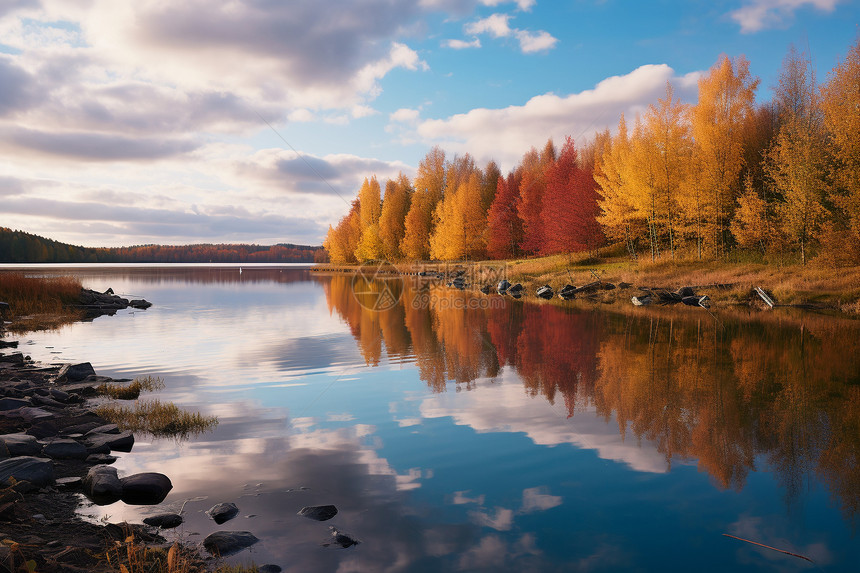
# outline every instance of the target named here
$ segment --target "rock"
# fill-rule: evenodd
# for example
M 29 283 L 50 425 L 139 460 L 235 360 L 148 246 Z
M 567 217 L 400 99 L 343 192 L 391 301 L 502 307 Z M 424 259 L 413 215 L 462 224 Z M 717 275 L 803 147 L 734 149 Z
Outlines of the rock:
M 11 398 L 5 397 L 0 399 L 0 411 L 16 410 L 23 407 L 28 407 L 32 405 L 30 399 L 18 398 Z
M 117 475 L 117 469 L 106 465 L 98 465 L 91 468 L 88 472 L 83 481 L 83 489 L 85 494 L 95 503 L 99 505 L 106 505 L 118 501 L 122 495 L 122 484 Z
M 10 363 L 14 365 L 23 365 L 25 362 L 25 356 L 21 353 L 14 353 L 7 355 L 0 355 L 0 363 Z
M 693 288 L 689 286 L 685 286 L 678 289 L 674 292 L 682 298 L 694 296 L 695 293 Z
M 106 424 L 108 425 L 103 425 L 93 428 L 88 431 L 84 432 L 84 435 L 87 436 L 94 434 L 121 434 L 120 430 L 116 424 Z
M 45 444 L 42 451 L 45 456 L 54 459 L 77 459 L 84 460 L 89 456 L 85 446 L 71 439 L 56 439 Z
M 83 482 L 82 478 L 77 476 L 70 477 L 58 478 L 55 483 L 55 486 L 59 488 L 72 489 L 78 489 L 82 487 Z
M 173 487 L 169 478 L 164 474 L 152 472 L 146 472 L 132 475 L 121 479 L 122 491 L 121 498 L 126 504 L 135 505 L 154 505 L 162 502 Z
M 152 306 L 152 303 L 142 299 L 137 299 L 129 301 L 129 306 L 133 308 L 140 309 L 146 309 Z
M 38 420 L 42 420 L 55 417 L 52 413 L 40 408 L 30 407 L 19 408 L 18 413 L 21 418 L 27 422 L 34 423 Z
M 517 283 L 509 287 L 508 292 L 510 294 L 514 295 L 521 294 L 524 289 L 524 287 L 519 283 Z
M 11 457 L 22 456 L 31 456 L 38 455 L 42 449 L 42 445 L 38 443 L 37 437 L 26 434 L 21 433 L 17 434 L 12 434 L 0 435 L 0 442 L 4 443 Z
M 183 518 L 180 514 L 167 513 L 151 516 L 143 519 L 143 523 L 148 525 L 165 529 L 171 529 L 177 527 L 183 523 Z
M 618 288 L 623 289 L 627 289 L 631 287 L 632 285 L 632 283 L 623 282 L 623 281 L 618 284 Z
M 545 285 L 538 288 L 536 292 L 537 296 L 544 299 L 550 299 L 555 295 L 552 289 L 549 285 Z
M 257 568 L 258 573 L 281 573 L 283 569 L 279 566 L 271 564 L 267 564 L 261 566 Z
M 301 516 L 318 521 L 324 521 L 333 518 L 338 512 L 337 508 L 333 505 L 322 505 L 320 506 L 311 506 L 302 508 L 297 514 Z
M 500 294 L 505 294 L 510 286 L 511 286 L 511 283 L 505 279 L 503 279 L 498 283 L 497 288 L 497 292 Z
M 60 370 L 57 376 L 57 381 L 79 382 L 87 378 L 88 376 L 97 374 L 96 373 L 90 362 L 74 364 L 65 364 Z
M 480 292 L 481 292 L 484 294 L 489 294 L 491 290 L 491 289 L 490 285 L 485 285 L 480 288 Z
M 70 394 L 61 390 L 55 389 L 50 389 L 50 396 L 54 399 L 62 403 L 67 403 L 70 399 Z
M 616 285 L 612 283 L 604 283 L 603 288 L 605 290 L 614 290 L 616 287 Z
M 19 343 L 19 341 L 8 341 L 0 340 L 0 349 L 7 348 L 17 348 Z
M 226 503 L 221 503 L 214 506 L 205 512 L 218 524 L 222 524 L 238 515 L 239 511 L 238 507 L 233 502 L 228 502 Z
M 651 294 L 639 297 L 635 296 L 631 297 L 631 302 L 636 306 L 643 306 L 651 304 L 652 301 Z
M 26 432 L 26 434 L 33 436 L 40 440 L 53 437 L 59 435 L 59 429 L 54 420 L 46 419 L 31 426 Z
M 85 460 L 86 463 L 93 464 L 112 464 L 117 461 L 117 457 L 102 453 L 98 453 L 94 454 L 90 453 Z
M 106 446 L 112 451 L 130 452 L 134 443 L 134 435 L 130 432 L 126 431 L 119 434 L 91 434 L 86 437 L 85 445 L 91 453 L 100 453 L 95 451 L 101 446 Z
M 330 525 L 331 535 L 333 539 L 333 544 L 345 548 L 360 544 L 361 542 L 353 536 L 349 534 L 341 532 L 336 528 Z
M 50 460 L 42 458 L 25 456 L 7 459 L 0 461 L 0 484 L 8 484 L 10 477 L 18 481 L 26 481 L 38 487 L 44 487 L 53 483 L 54 478 L 53 465 Z
M 209 535 L 204 539 L 203 544 L 206 550 L 213 555 L 224 557 L 232 555 L 257 543 L 259 539 L 251 533 L 246 531 L 219 531 Z

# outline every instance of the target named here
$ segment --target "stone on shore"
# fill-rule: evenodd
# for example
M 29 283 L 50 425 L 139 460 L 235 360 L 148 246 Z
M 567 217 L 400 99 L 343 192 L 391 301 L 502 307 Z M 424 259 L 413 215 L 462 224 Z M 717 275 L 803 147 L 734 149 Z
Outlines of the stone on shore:
M 228 502 L 226 503 L 221 503 L 214 506 L 205 512 L 218 524 L 222 524 L 238 515 L 239 511 L 238 507 L 233 502 Z
M 0 443 L 4 444 L 10 457 L 27 456 L 31 456 L 38 455 L 42 449 L 42 445 L 38 441 L 36 437 L 22 433 L 10 434 L 0 435 Z
M 9 485 L 11 477 L 18 481 L 25 481 L 30 483 L 37 487 L 44 487 L 53 483 L 54 479 L 53 463 L 48 459 L 26 456 L 21 456 L 0 461 L 0 485 Z
M 211 534 L 206 537 L 203 542 L 204 548 L 212 555 L 224 557 L 232 555 L 257 543 L 259 539 L 251 533 L 247 531 L 219 531 Z
M 83 460 L 88 457 L 88 453 L 86 447 L 75 440 L 69 439 L 59 439 L 46 442 L 42 450 L 43 455 L 53 459 L 78 459 Z
M 84 362 L 86 363 L 72 364 L 67 364 L 62 367 L 59 372 L 56 379 L 59 382 L 63 382 L 67 381 L 72 382 L 78 382 L 82 381 L 91 375 L 96 375 L 95 371 L 90 362 Z
M 183 523 L 183 518 L 180 514 L 166 513 L 152 516 L 143 519 L 144 524 L 165 529 L 171 529 L 177 527 Z
M 107 505 L 118 501 L 122 495 L 122 483 L 118 477 L 116 468 L 105 465 L 98 465 L 91 468 L 88 472 L 83 481 L 83 489 L 88 498 L 98 505 Z
M 310 506 L 302 508 L 298 513 L 298 515 L 317 521 L 325 521 L 334 517 L 338 512 L 337 508 L 333 505 L 322 505 L 320 506 Z
M 100 451 L 100 447 L 107 446 L 111 451 L 130 452 L 134 443 L 134 435 L 130 432 L 126 431 L 119 434 L 91 434 L 86 437 L 85 445 L 91 453 L 108 453 Z
M 0 411 L 5 411 L 16 410 L 23 407 L 27 407 L 32 405 L 31 400 L 24 398 L 15 398 L 5 397 L 0 399 Z
M 121 498 L 123 502 L 132 505 L 154 505 L 162 502 L 173 487 L 169 478 L 164 474 L 152 472 L 141 473 L 122 478 L 120 481 L 122 488 Z

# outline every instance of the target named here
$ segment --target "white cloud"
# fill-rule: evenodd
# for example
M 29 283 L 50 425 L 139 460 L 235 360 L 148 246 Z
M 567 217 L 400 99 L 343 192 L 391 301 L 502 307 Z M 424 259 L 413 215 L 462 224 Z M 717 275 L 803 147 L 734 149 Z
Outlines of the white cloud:
M 524 105 L 493 109 L 479 108 L 443 119 L 425 120 L 418 125 L 416 134 L 428 144 L 439 144 L 447 150 L 458 153 L 468 152 L 481 161 L 495 159 L 504 168 L 511 168 L 531 146 L 540 147 L 550 136 L 559 142 L 569 135 L 579 142 L 591 136 L 595 131 L 615 126 L 622 111 L 631 122 L 636 114 L 645 110 L 648 105 L 664 95 L 667 80 L 674 84 L 676 96 L 691 102 L 696 98 L 699 72 L 677 77 L 669 65 L 643 65 L 626 75 L 607 78 L 590 90 L 564 96 L 548 93 L 531 98 Z
M 527 11 L 531 9 L 536 4 L 536 0 L 514 0 L 520 10 Z M 512 1 L 510 0 L 480 0 L 480 3 L 486 6 L 494 7 Z
M 450 39 L 443 43 L 443 46 L 453 49 L 466 49 L 479 48 L 481 47 L 481 43 L 479 38 L 475 38 L 471 41 L 467 41 L 456 39 Z
M 536 487 L 523 490 L 523 499 L 521 513 L 530 513 L 547 510 L 562 504 L 562 497 L 551 495 L 547 493 L 547 488 L 543 487 Z
M 525 31 L 517 31 L 516 36 L 520 43 L 521 49 L 524 53 L 533 53 L 552 49 L 558 41 L 555 37 L 544 31 L 533 33 Z
M 304 108 L 300 108 L 293 111 L 287 116 L 287 119 L 292 122 L 311 122 L 316 119 L 315 115 L 309 110 Z
M 510 27 L 509 22 L 511 15 L 496 13 L 486 18 L 467 24 L 464 29 L 466 33 L 475 36 L 482 34 L 487 34 L 495 38 L 515 37 L 519 43 L 522 52 L 528 54 L 549 50 L 555 46 L 558 40 L 546 31 L 533 32 Z M 469 43 L 461 41 L 458 45 L 450 45 L 453 40 L 449 42 L 449 47 L 461 48 L 466 47 L 473 47 Z
M 753 33 L 767 28 L 780 27 L 786 26 L 793 18 L 796 11 L 805 7 L 811 7 L 824 12 L 832 12 L 841 0 L 748 0 L 744 6 L 730 13 L 733 19 L 740 24 L 742 33 Z
M 513 32 L 508 23 L 511 15 L 501 14 L 494 14 L 488 17 L 466 25 L 465 30 L 467 34 L 475 35 L 484 34 L 489 34 L 496 38 L 507 37 Z
M 390 114 L 389 119 L 394 122 L 409 123 L 417 121 L 420 116 L 420 111 L 416 109 L 402 108 Z

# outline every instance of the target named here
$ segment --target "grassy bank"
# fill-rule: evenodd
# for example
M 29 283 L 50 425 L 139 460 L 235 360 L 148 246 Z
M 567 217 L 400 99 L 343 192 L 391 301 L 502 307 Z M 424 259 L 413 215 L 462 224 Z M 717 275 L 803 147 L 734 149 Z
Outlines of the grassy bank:
M 5 317 L 13 323 L 7 327 L 14 332 L 56 327 L 81 318 L 82 313 L 70 306 L 78 304 L 82 286 L 80 281 L 73 277 L 29 277 L 22 273 L 14 272 L 12 273 L 0 273 L 0 302 L 8 303 L 10 316 Z
M 850 313 L 860 313 L 860 267 L 834 269 L 815 265 L 686 260 L 634 261 L 622 256 L 591 257 L 584 254 L 574 254 L 502 261 L 479 261 L 439 263 L 399 263 L 392 266 L 402 273 L 413 273 L 422 270 L 449 271 L 466 268 L 472 284 L 492 284 L 503 276 L 512 282 L 521 282 L 531 293 L 540 285 L 548 284 L 557 289 L 568 283 L 579 286 L 598 280 L 615 284 L 626 282 L 635 286 L 656 287 L 675 289 L 681 286 L 701 287 L 715 302 L 725 304 L 749 302 L 753 288 L 759 286 L 771 292 L 779 304 L 813 304 Z M 322 265 L 317 270 L 342 272 L 359 269 L 358 265 L 346 266 Z M 728 285 L 718 289 L 711 285 Z

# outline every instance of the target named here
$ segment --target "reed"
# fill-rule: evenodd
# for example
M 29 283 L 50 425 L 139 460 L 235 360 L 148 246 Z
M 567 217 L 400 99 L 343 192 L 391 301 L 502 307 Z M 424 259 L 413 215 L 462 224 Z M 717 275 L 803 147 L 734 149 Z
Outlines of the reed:
M 74 277 L 69 276 L 55 277 L 29 277 L 19 271 L 10 273 L 0 273 L 0 301 L 7 302 L 14 316 L 22 316 L 34 314 L 45 314 L 62 312 L 67 305 L 77 304 L 82 287 L 81 282 Z
M 98 415 L 115 424 L 124 430 L 145 432 L 157 437 L 168 437 L 185 438 L 203 433 L 216 427 L 219 421 L 213 416 L 204 416 L 199 413 L 188 412 L 169 402 L 163 403 L 157 399 L 144 401 L 137 400 L 132 406 L 124 406 L 116 404 L 105 404 L 98 407 L 95 411 Z
M 138 399 L 142 391 L 155 391 L 164 388 L 164 383 L 162 379 L 158 377 L 146 376 L 146 377 L 134 379 L 130 384 L 106 383 L 97 387 L 97 392 L 101 395 L 120 400 L 134 400 Z

